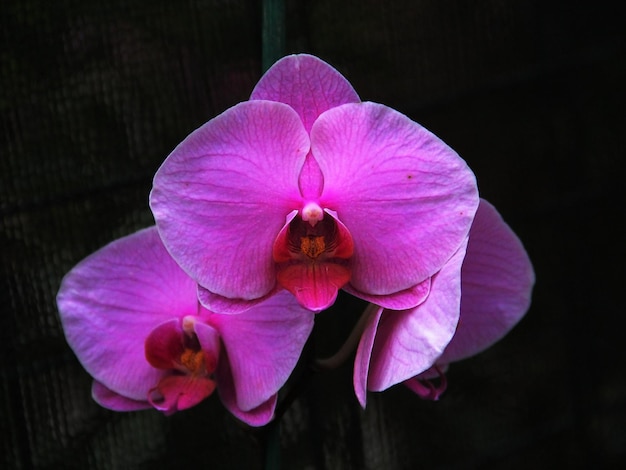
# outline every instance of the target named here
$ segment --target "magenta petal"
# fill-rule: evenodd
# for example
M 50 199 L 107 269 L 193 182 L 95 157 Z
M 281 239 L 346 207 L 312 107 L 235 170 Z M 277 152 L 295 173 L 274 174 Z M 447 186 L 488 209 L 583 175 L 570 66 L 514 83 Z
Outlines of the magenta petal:
M 252 410 L 267 400 L 283 386 L 298 361 L 303 347 L 313 327 L 313 313 L 300 306 L 289 292 L 282 291 L 265 302 L 237 315 L 212 315 L 208 321 L 219 331 L 230 364 L 238 408 L 244 411 Z M 222 388 L 222 378 L 218 377 L 218 386 Z
M 287 56 L 278 61 L 265 73 L 256 86 L 251 95 L 252 100 L 265 100 L 276 101 L 288 104 L 298 113 L 307 131 L 311 129 L 314 122 L 320 114 L 329 109 L 347 103 L 358 103 L 360 99 L 348 81 L 336 70 L 328 64 L 316 57 L 305 54 Z
M 266 300 L 282 289 L 278 284 L 265 295 L 261 297 L 249 300 L 241 299 L 232 299 L 218 295 L 198 285 L 198 298 L 201 304 L 208 310 L 222 314 L 238 314 L 245 311 Z
M 309 149 L 308 136 L 297 114 L 286 104 L 267 101 L 252 101 L 238 104 L 194 131 L 170 154 L 156 174 L 150 202 L 160 233 L 171 254 L 198 283 L 210 291 L 226 298 L 251 300 L 265 295 L 274 287 L 275 279 L 272 245 L 295 201 L 299 201 L 298 177 Z
M 324 176 L 324 186 L 320 202 L 322 206 L 334 209 L 353 237 L 354 249 L 351 284 L 356 290 L 373 295 L 387 295 L 410 288 L 436 273 L 461 245 L 467 234 L 478 203 L 476 182 L 473 174 L 462 159 L 437 137 L 405 116 L 383 105 L 372 103 L 359 103 L 336 107 L 322 114 L 315 123 L 311 132 L 312 152 Z
M 411 287 L 411 288 L 391 294 L 378 296 L 374 295 L 366 294 L 355 289 L 349 284 L 343 287 L 343 290 L 355 296 L 385 308 L 395 310 L 403 310 L 407 308 L 416 306 L 422 303 L 428 297 L 430 290 L 431 279 L 429 278 L 424 281 Z
M 512 327 L 521 319 L 529 308 L 535 277 L 531 262 L 520 240 L 504 221 L 494 207 L 485 200 L 481 200 L 470 234 L 466 257 L 462 269 L 462 284 L 461 317 L 454 337 L 437 363 L 449 363 L 474 355 L 490 346 L 507 334 Z
M 277 394 L 274 394 L 257 406 L 247 411 L 242 410 L 237 403 L 237 395 L 230 366 L 228 360 L 220 361 L 216 374 L 219 384 L 218 393 L 223 404 L 235 417 L 251 426 L 263 426 L 272 420 L 277 401 Z
M 176 265 L 163 246 L 155 228 L 151 227 L 113 242 L 83 260 L 65 276 L 57 297 L 58 308 L 67 340 L 85 369 L 98 381 L 118 394 L 134 400 L 145 400 L 149 390 L 157 384 L 162 375 L 161 371 L 152 367 L 145 358 L 144 343 L 151 331 L 159 324 L 176 317 L 197 314 L 196 284 Z
M 453 336 L 459 318 L 461 293 L 460 272 L 465 250 L 465 244 L 457 252 L 432 279 L 429 297 L 419 306 L 409 310 L 399 311 L 385 310 L 378 325 L 370 362 L 368 382 L 368 390 L 381 391 L 393 385 L 404 381 L 428 369 L 442 353 Z
M 102 407 L 116 411 L 133 411 L 153 408 L 147 400 L 132 400 L 116 393 L 106 387 L 98 381 L 94 381 L 92 385 L 92 397 Z
M 368 377 L 371 357 L 377 329 L 383 310 L 382 306 L 373 313 L 368 320 L 358 346 L 356 354 L 353 375 L 353 384 L 357 398 L 362 407 L 366 408 L 366 401 Z

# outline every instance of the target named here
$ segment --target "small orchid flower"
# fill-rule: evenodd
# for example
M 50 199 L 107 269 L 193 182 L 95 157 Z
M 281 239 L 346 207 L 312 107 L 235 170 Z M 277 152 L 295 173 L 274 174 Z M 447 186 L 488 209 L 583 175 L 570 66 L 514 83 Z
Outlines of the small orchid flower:
M 366 404 L 366 390 L 381 391 L 402 381 L 423 398 L 437 399 L 446 387 L 443 373 L 450 363 L 477 354 L 504 337 L 528 310 L 535 278 L 531 262 L 520 240 L 504 221 L 494 207 L 482 199 L 469 233 L 468 249 L 456 253 L 433 278 L 429 297 L 417 307 L 402 311 L 395 311 L 379 308 L 369 319 L 357 351 L 354 373 L 355 392 L 362 406 Z M 443 380 L 438 388 L 429 380 L 437 376 Z
M 169 155 L 155 176 L 150 202 L 160 235 L 172 256 L 199 285 L 199 300 L 207 307 L 223 313 L 236 313 L 286 288 L 303 306 L 316 312 L 332 305 L 340 289 L 388 308 L 402 309 L 416 306 L 428 295 L 431 279 L 463 244 L 478 204 L 475 177 L 461 158 L 437 137 L 399 112 L 380 104 L 360 101 L 350 84 L 332 67 L 311 55 L 295 55 L 282 58 L 261 78 L 249 100 L 232 107 L 194 131 Z
M 217 390 L 225 406 L 238 418 L 254 426 L 266 424 L 273 416 L 277 392 L 289 376 L 313 327 L 313 314 L 298 305 L 288 293 L 281 293 L 239 315 L 220 315 L 210 312 L 198 303 L 196 283 L 183 272 L 166 251 L 156 229 L 152 227 L 115 241 L 83 260 L 67 274 L 62 283 L 57 299 L 60 315 L 67 340 L 85 369 L 94 378 L 93 395 L 98 404 L 114 410 L 125 411 L 154 407 L 168 414 L 194 406 Z

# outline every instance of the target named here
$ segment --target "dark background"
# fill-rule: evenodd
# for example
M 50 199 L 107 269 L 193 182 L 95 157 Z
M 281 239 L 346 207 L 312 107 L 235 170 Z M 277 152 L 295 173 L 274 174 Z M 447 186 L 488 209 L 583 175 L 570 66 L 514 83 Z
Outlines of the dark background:
M 607 2 L 558 1 L 292 0 L 287 2 L 287 52 L 310 52 L 335 65 L 350 81 L 363 99 L 386 103 L 426 126 L 455 148 L 476 172 L 482 195 L 495 204 L 526 245 L 536 269 L 537 283 L 530 313 L 506 339 L 486 352 L 451 368 L 448 391 L 439 403 L 422 401 L 402 386 L 369 397 L 367 410 L 361 411 L 352 391 L 350 362 L 335 372 L 314 376 L 282 420 L 281 438 L 283 469 L 543 468 L 616 468 L 626 455 L 626 391 L 624 333 L 624 178 L 626 82 L 624 16 Z M 194 409 L 167 418 L 154 411 L 115 413 L 98 407 L 90 398 L 90 380 L 66 345 L 54 302 L 62 276 L 82 258 L 110 241 L 153 223 L 147 202 L 153 173 L 176 144 L 202 123 L 248 96 L 261 74 L 261 4 L 253 0 L 9 1 L 1 8 L 0 91 L 0 467 L 10 469 L 261 468 L 259 436 L 238 424 L 213 397 Z M 344 295 L 333 310 L 320 315 L 312 348 L 318 355 L 331 354 L 347 333 L 363 305 Z

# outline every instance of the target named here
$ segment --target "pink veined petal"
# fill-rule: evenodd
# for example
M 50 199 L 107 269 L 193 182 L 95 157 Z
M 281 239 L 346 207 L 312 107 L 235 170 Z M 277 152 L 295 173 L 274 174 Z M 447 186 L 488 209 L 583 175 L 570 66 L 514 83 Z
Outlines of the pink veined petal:
M 323 187 L 323 175 L 320 170 L 319 165 L 310 152 L 307 156 L 299 178 L 299 185 L 300 191 L 304 200 L 317 200 L 321 194 Z
M 109 389 L 99 382 L 95 380 L 92 385 L 92 397 L 99 405 L 105 408 L 120 412 L 141 410 L 153 408 L 147 400 L 133 400 L 118 394 Z
M 313 327 L 313 313 L 300 306 L 288 292 L 282 291 L 263 303 L 247 311 L 237 315 L 224 315 L 214 314 L 209 319 L 209 323 L 219 331 L 230 366 L 238 408 L 244 411 L 249 411 L 265 402 L 283 386 L 296 364 L 306 341 Z M 218 375 L 218 385 L 221 390 L 223 375 Z
M 304 54 L 286 56 L 275 63 L 264 75 L 257 84 L 251 95 L 251 100 L 266 100 L 282 102 L 291 106 L 298 113 L 308 133 L 319 115 L 327 110 L 345 103 L 358 103 L 360 99 L 348 81 L 335 69 L 325 62 L 315 56 Z
M 436 136 L 407 117 L 383 105 L 368 102 L 343 105 L 329 110 L 320 116 L 311 130 L 311 148 L 324 176 L 324 186 L 319 205 L 335 210 L 352 235 L 355 251 L 352 260 L 352 288 L 373 295 L 387 295 L 410 288 L 435 274 L 458 249 L 465 239 L 478 204 L 478 197 L 475 177 L 464 161 Z
M 242 410 L 237 403 L 237 394 L 233 381 L 233 377 L 228 360 L 220 361 L 216 374 L 219 384 L 218 393 L 223 404 L 235 417 L 251 426 L 263 426 L 272 420 L 277 401 L 277 393 L 273 394 L 269 398 L 253 408 L 246 411 Z
M 367 387 L 369 370 L 372 351 L 376 335 L 378 324 L 384 309 L 380 307 L 372 314 L 368 320 L 357 349 L 356 354 L 353 375 L 353 383 L 357 399 L 363 408 L 366 408 Z
M 207 123 L 188 136 L 168 157 L 157 172 L 150 198 L 150 204 L 160 233 L 169 251 L 187 273 L 206 289 L 226 298 L 251 300 L 266 295 L 275 285 L 275 273 L 271 254 L 274 238 L 284 223 L 285 217 L 300 200 L 298 177 L 309 149 L 308 135 L 295 111 L 283 103 L 264 101 L 252 101 L 238 104 Z
M 279 283 L 293 294 L 301 305 L 315 312 L 320 312 L 333 304 L 339 291 L 350 279 L 350 270 L 344 266 L 330 262 L 321 262 L 317 263 L 300 263 L 288 265 L 278 270 L 277 277 Z
M 437 363 L 447 363 L 460 360 L 478 353 L 487 348 L 507 334 L 510 330 L 525 314 L 529 307 L 535 278 L 531 262 L 520 240 L 505 222 L 495 208 L 482 199 L 471 229 L 467 252 L 462 268 L 462 279 L 461 316 L 455 335 Z
M 419 306 L 409 310 L 399 311 L 385 310 L 379 322 L 371 355 L 368 380 L 368 390 L 381 391 L 415 376 L 431 367 L 452 338 L 459 318 L 461 293 L 460 278 L 461 265 L 465 254 L 465 243 L 432 279 L 429 297 Z
M 430 291 L 431 279 L 429 277 L 424 281 L 415 285 L 408 289 L 391 294 L 378 296 L 374 295 L 366 294 L 355 289 L 350 284 L 344 285 L 343 290 L 355 296 L 381 306 L 387 309 L 396 310 L 400 310 L 404 309 L 406 305 L 412 305 L 416 306 L 425 301 L 428 296 Z
M 67 340 L 79 360 L 91 376 L 116 393 L 133 400 L 145 400 L 148 392 L 161 378 L 162 372 L 150 366 L 145 357 L 144 342 L 151 331 L 159 324 L 172 318 L 197 314 L 196 284 L 183 272 L 169 255 L 161 242 L 156 229 L 152 227 L 115 241 L 94 253 L 82 261 L 67 274 L 63 280 L 57 298 L 58 308 Z
M 281 102 L 289 105 L 298 113 L 308 133 L 319 115 L 331 108 L 348 103 L 359 103 L 360 99 L 348 81 L 336 70 L 325 62 L 314 56 L 303 54 L 287 56 L 275 63 L 259 81 L 252 93 L 251 100 L 256 100 L 260 99 Z M 299 179 L 300 190 L 304 199 L 316 199 L 320 195 L 323 184 L 323 176 L 316 161 L 309 154 Z
M 267 294 L 261 297 L 250 300 L 240 299 L 232 299 L 218 295 L 198 285 L 198 298 L 203 307 L 213 312 L 216 312 L 222 314 L 238 314 L 250 309 L 263 302 L 277 293 L 282 288 L 277 284 Z

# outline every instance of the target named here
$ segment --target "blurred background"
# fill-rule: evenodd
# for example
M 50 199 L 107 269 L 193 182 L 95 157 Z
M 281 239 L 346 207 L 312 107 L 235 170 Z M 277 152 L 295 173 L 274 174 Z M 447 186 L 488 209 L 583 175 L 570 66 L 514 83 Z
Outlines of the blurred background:
M 279 436 L 284 469 L 547 468 L 617 468 L 626 461 L 626 386 L 623 324 L 625 267 L 624 190 L 626 49 L 625 20 L 618 3 L 577 1 L 433 0 L 286 0 L 286 53 L 309 52 L 327 61 L 345 75 L 363 99 L 389 104 L 431 130 L 456 150 L 476 173 L 482 195 L 494 204 L 523 241 L 535 265 L 537 280 L 531 311 L 506 339 L 482 354 L 450 367 L 448 390 L 439 402 L 423 401 L 402 386 L 369 396 L 367 410 L 361 410 L 353 394 L 350 361 L 337 371 L 313 376 L 282 420 Z M 152 176 L 168 153 L 192 130 L 232 105 L 247 99 L 261 72 L 261 2 L 257 0 L 108 0 L 7 0 L 1 8 L 0 83 L 0 469 L 97 469 L 262 468 L 261 437 L 233 420 L 215 396 L 191 410 L 167 418 L 155 411 L 116 413 L 101 408 L 90 399 L 90 380 L 65 342 L 54 299 L 63 275 L 80 260 L 109 241 L 154 223 L 147 205 Z M 320 314 L 310 349 L 322 357 L 338 349 L 364 305 L 345 294 L 331 311 Z

